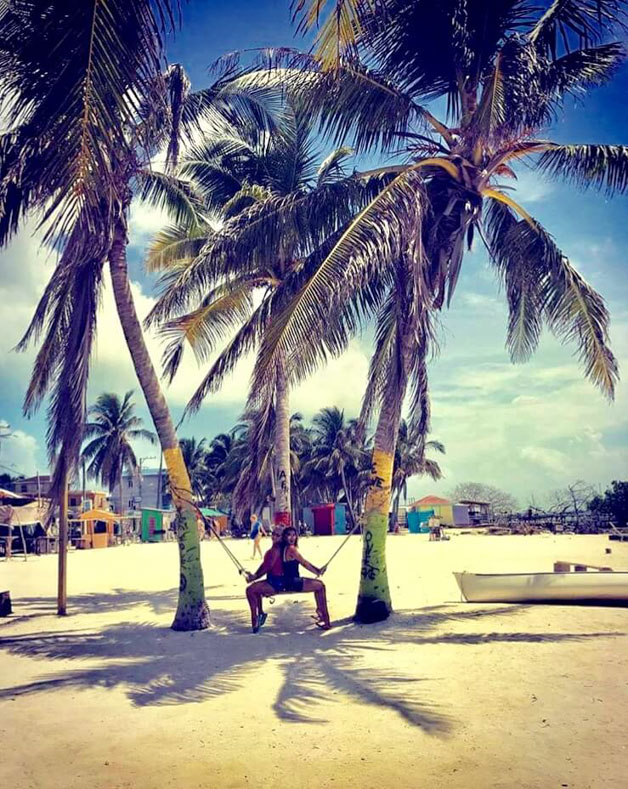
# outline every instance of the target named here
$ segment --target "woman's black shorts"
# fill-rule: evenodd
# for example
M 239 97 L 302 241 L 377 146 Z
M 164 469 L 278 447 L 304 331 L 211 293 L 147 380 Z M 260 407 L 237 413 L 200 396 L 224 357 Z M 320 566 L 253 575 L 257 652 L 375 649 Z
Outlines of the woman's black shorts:
M 283 576 L 268 574 L 266 579 L 276 592 L 299 592 L 303 591 L 303 579 L 298 577 L 296 578 L 286 578 Z

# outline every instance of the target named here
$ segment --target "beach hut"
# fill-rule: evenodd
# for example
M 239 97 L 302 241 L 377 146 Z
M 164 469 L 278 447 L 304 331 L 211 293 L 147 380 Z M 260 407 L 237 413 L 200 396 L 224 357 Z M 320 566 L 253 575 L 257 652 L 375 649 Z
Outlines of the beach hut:
M 428 522 L 430 518 L 434 516 L 434 509 L 427 509 L 429 510 L 417 511 L 409 511 L 407 514 L 407 522 L 409 533 L 428 533 L 429 529 Z
M 334 534 L 345 534 L 347 531 L 347 526 L 346 505 L 341 503 L 336 503 L 334 511 Z
M 165 540 L 167 531 L 169 527 L 169 511 L 149 508 L 142 508 L 141 513 L 141 542 L 160 542 Z
M 317 535 L 331 535 L 335 533 L 334 529 L 335 525 L 335 503 L 327 503 L 311 507 L 313 515 L 314 523 L 313 533 Z
M 46 552 L 46 548 L 42 546 L 42 542 L 48 545 L 48 539 L 44 525 L 46 521 L 47 506 L 41 506 L 36 502 L 30 502 L 22 505 L 12 504 L 0 505 L 0 553 L 8 558 L 15 552 L 32 553 Z M 6 497 L 5 501 L 17 501 L 21 498 L 10 499 Z
M 92 509 L 82 513 L 77 519 L 72 519 L 69 523 L 76 528 L 72 529 L 76 535 L 71 539 L 77 549 L 105 548 L 113 545 L 115 536 L 114 525 L 120 523 L 120 516 L 108 511 L 99 509 Z
M 213 508 L 205 508 L 201 507 L 200 510 L 204 517 L 213 521 L 212 526 L 217 533 L 221 535 L 227 531 L 228 525 L 228 515 L 220 510 Z
M 453 505 L 450 500 L 436 496 L 429 495 L 411 503 L 409 508 L 411 512 L 419 512 L 424 513 L 432 509 L 432 515 L 439 518 L 440 524 L 446 526 L 453 526 L 455 522 L 454 519 Z

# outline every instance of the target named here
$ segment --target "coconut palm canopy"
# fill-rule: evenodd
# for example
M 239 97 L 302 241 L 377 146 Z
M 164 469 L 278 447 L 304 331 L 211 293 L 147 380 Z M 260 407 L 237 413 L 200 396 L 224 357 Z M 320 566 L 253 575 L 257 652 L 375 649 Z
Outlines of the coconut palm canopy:
M 395 176 L 338 240 L 311 279 L 284 314 L 262 350 L 256 381 L 260 386 L 276 350 L 290 354 L 294 378 L 306 377 L 329 353 L 339 353 L 345 346 L 364 305 L 355 295 L 396 274 L 402 239 L 416 239 L 411 253 L 414 278 L 423 280 L 422 302 L 437 310 L 452 301 L 466 248 L 476 239 L 486 246 L 498 280 L 502 281 L 510 312 L 507 344 L 513 360 L 526 360 L 536 348 L 544 325 L 563 341 L 575 344 L 586 375 L 610 397 L 617 381 L 617 364 L 608 346 L 608 314 L 601 298 L 577 273 L 546 228 L 516 201 L 515 165 L 522 161 L 548 176 L 611 193 L 624 191 L 628 185 L 628 147 L 594 144 L 565 145 L 545 139 L 544 134 L 568 96 L 583 97 L 588 90 L 611 79 L 624 57 L 624 47 L 611 38 L 625 19 L 622 2 L 554 2 L 545 14 L 534 3 L 512 0 L 488 4 L 478 0 L 449 0 L 437 4 L 415 0 L 384 0 L 370 4 L 345 1 L 336 6 L 360 19 L 359 27 L 338 26 L 330 16 L 318 39 L 323 62 L 334 66 L 324 72 L 317 59 L 286 53 L 282 62 L 301 84 L 312 109 L 321 113 L 323 130 L 337 139 L 349 139 L 359 152 L 376 146 L 398 153 L 401 162 L 376 171 Z M 325 344 L 311 342 L 327 325 L 316 305 L 328 299 L 339 308 L 340 319 L 327 334 Z M 426 107 L 431 100 L 445 98 L 448 110 L 440 120 Z M 298 3 L 310 9 L 310 27 L 320 3 Z M 331 39 L 338 57 L 329 61 Z M 384 290 L 373 309 L 382 309 Z
M 132 400 L 133 392 L 129 390 L 121 400 L 115 393 L 102 393 L 88 410 L 88 421 L 85 425 L 84 438 L 87 442 L 82 449 L 82 457 L 87 463 L 87 471 L 92 478 L 100 480 L 104 486 L 111 490 L 120 485 L 123 471 L 134 473 L 138 467 L 137 459 L 132 445 L 132 441 L 142 439 L 148 441 L 152 444 L 156 443 L 156 434 L 142 427 L 142 419 L 135 415 L 135 405 Z

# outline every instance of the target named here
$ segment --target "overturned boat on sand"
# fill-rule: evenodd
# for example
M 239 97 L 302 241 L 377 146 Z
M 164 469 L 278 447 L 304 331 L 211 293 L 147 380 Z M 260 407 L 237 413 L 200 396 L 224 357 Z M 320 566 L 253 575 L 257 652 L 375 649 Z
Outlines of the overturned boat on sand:
M 628 604 L 628 572 L 616 572 L 606 568 L 597 568 L 597 572 L 586 572 L 587 565 L 577 565 L 586 568 L 582 571 L 571 572 L 562 570 L 551 572 L 529 573 L 481 574 L 466 572 L 455 572 L 454 575 L 463 596 L 467 602 L 488 602 L 492 603 L 515 602 L 612 602 Z

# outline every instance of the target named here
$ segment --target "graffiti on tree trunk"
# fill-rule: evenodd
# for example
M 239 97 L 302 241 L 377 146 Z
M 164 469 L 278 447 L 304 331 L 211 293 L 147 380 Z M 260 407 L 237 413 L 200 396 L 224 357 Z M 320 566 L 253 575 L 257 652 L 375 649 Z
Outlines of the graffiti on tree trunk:
M 379 572 L 379 568 L 371 563 L 371 557 L 373 550 L 373 535 L 370 529 L 365 532 L 365 547 L 361 571 L 362 578 L 365 579 L 374 580 Z

